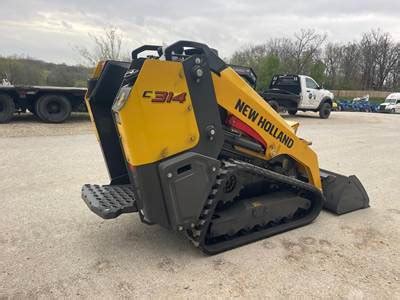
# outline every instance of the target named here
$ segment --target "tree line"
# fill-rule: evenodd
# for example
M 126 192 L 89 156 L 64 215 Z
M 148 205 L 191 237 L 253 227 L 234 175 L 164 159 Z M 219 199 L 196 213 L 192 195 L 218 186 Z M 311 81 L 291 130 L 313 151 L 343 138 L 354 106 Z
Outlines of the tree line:
M 65 64 L 55 64 L 42 61 L 27 57 L 19 57 L 15 56 L 5 57 L 0 56 L 0 83 L 3 78 L 7 78 L 12 84 L 19 85 L 40 85 L 59 86 L 86 87 L 88 78 L 91 71 L 98 61 L 107 59 L 122 60 L 129 60 L 129 56 L 124 57 L 121 53 L 121 48 L 123 40 L 123 35 L 116 27 L 112 26 L 109 28 L 105 28 L 103 34 L 98 35 L 88 34 L 93 43 L 93 48 L 89 48 L 78 46 L 73 47 L 76 52 L 78 58 L 82 59 L 86 65 L 69 66 Z
M 69 66 L 65 64 L 55 64 L 29 58 L 24 58 L 13 56 L 11 57 L 0 57 L 0 83 L 2 78 L 7 78 L 12 84 L 25 85 L 39 85 L 85 87 L 90 70 L 90 68 L 82 66 Z
M 281 38 L 271 39 L 265 43 L 248 46 L 234 52 L 230 60 L 233 64 L 251 66 L 258 75 L 258 88 L 263 89 L 268 88 L 270 80 L 274 74 L 300 74 L 309 75 L 329 89 L 360 90 L 400 90 L 400 43 L 394 41 L 390 33 L 377 29 L 363 33 L 360 40 L 347 43 L 335 43 L 327 41 L 327 35 L 318 33 L 311 29 L 302 29 L 291 38 Z
M 233 64 L 253 67 L 258 77 L 258 89 L 267 89 L 273 74 L 300 74 L 309 75 L 329 89 L 358 90 L 386 90 L 391 91 L 400 89 L 400 43 L 394 41 L 390 33 L 376 29 L 362 34 L 360 39 L 347 43 L 335 43 L 327 41 L 327 35 L 319 33 L 312 29 L 302 29 L 290 38 L 279 38 L 271 39 L 264 43 L 251 45 L 235 51 L 228 61 Z M 88 66 L 68 66 L 64 64 L 49 63 L 29 58 L 7 57 L 0 57 L 0 76 L 7 74 L 9 81 L 14 84 L 73 86 L 85 86 L 91 69 L 97 61 L 107 59 L 126 60 L 130 57 L 122 55 L 123 43 L 123 34 L 115 27 L 105 28 L 103 35 L 89 35 L 93 42 L 93 48 L 74 47 L 78 56 L 86 62 Z

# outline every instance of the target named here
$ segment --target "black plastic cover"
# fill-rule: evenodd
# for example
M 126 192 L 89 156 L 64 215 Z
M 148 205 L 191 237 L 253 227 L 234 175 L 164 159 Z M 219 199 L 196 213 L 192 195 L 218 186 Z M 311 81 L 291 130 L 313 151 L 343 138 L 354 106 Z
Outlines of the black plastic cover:
M 159 164 L 159 173 L 170 222 L 172 228 L 190 228 L 191 224 L 197 222 L 200 216 L 202 209 L 215 181 L 220 164 L 218 160 L 192 152 L 188 152 L 167 160 Z

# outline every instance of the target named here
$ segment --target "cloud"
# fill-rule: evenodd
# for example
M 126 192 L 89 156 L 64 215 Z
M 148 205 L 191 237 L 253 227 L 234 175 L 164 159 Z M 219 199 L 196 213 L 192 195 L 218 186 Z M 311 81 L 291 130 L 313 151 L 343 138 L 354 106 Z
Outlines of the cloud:
M 233 51 L 245 45 L 265 42 L 270 38 L 290 36 L 301 28 L 314 28 L 321 32 L 326 32 L 330 41 L 345 42 L 359 38 L 362 32 L 378 27 L 391 33 L 396 40 L 400 41 L 400 25 L 398 21 L 400 9 L 400 0 L 386 0 L 380 1 L 366 0 L 362 2 L 352 0 L 324 1 L 293 1 L 288 2 L 257 0 L 220 1 L 214 0 L 190 1 L 173 0 L 165 1 L 155 1 L 89 0 L 85 1 L 73 0 L 38 0 L 34 1 L 10 0 L 2 0 L 2 8 L 0 12 L 0 55 L 22 54 L 50 61 L 74 64 L 80 62 L 73 47 L 86 45 L 92 43 L 87 33 L 100 34 L 104 27 L 114 25 L 121 29 L 125 38 L 124 45 L 127 51 L 145 43 L 170 43 L 180 39 L 189 39 L 204 42 L 218 49 L 223 57 L 231 55 Z

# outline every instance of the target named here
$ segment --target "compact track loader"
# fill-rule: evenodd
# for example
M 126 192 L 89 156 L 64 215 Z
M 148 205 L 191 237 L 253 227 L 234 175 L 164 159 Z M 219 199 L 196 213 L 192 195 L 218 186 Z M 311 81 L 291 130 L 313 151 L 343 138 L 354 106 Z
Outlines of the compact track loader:
M 368 207 L 369 201 L 368 196 L 359 180 L 354 176 L 347 177 L 320 169 L 317 156 L 306 141 L 296 135 L 298 123 L 286 121 L 268 105 L 264 99 L 241 77 L 218 56 L 216 51 L 203 44 L 187 41 L 179 41 L 165 48 L 147 44 L 133 51 L 131 62 L 110 61 L 100 62 L 89 82 L 86 100 L 89 112 L 94 123 L 112 183 L 103 186 L 87 184 L 82 187 L 82 197 L 90 209 L 104 219 L 115 218 L 124 213 L 138 213 L 141 221 L 147 224 L 158 224 L 166 228 L 182 232 L 205 253 L 214 254 L 311 223 L 319 214 L 323 207 L 337 215 Z M 146 51 L 153 51 L 152 55 L 140 57 Z

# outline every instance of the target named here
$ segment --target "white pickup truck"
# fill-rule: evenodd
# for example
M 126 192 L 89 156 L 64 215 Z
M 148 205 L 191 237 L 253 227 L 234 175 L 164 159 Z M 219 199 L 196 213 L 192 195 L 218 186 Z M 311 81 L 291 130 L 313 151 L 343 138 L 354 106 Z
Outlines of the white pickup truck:
M 287 110 L 289 114 L 294 115 L 299 111 L 308 111 L 319 112 L 319 116 L 324 119 L 329 118 L 332 108 L 334 96 L 331 92 L 322 88 L 310 77 L 303 75 L 274 75 L 272 79 L 268 90 L 262 92 L 261 94 L 266 101 L 276 110 L 278 111 L 282 108 Z
M 393 93 L 389 95 L 388 95 L 384 102 L 380 104 L 379 108 L 379 112 L 396 113 L 400 113 L 400 93 Z

